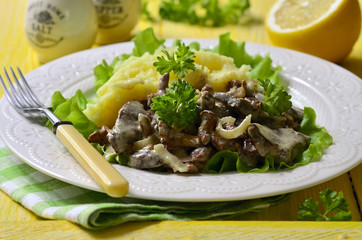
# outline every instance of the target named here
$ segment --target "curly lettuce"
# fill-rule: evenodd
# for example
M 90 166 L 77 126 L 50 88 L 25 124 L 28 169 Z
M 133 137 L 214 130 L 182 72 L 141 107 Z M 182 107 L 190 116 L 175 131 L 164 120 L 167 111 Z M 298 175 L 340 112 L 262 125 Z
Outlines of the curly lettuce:
M 85 109 L 88 101 L 84 95 L 81 90 L 77 90 L 74 96 L 68 99 L 64 98 L 62 94 L 58 90 L 53 94 L 51 102 L 51 109 L 61 120 L 66 121 L 71 121 L 76 129 L 86 138 L 98 128 L 93 122 L 89 120 L 83 112 Z M 47 121 L 46 125 L 50 128 L 52 127 L 51 121 Z

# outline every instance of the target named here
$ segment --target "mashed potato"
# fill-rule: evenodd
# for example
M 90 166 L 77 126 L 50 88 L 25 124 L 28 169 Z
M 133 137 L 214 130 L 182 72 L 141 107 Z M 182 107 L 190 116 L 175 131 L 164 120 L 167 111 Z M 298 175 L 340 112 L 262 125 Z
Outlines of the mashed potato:
M 98 97 L 93 104 L 89 104 L 84 112 L 88 118 L 94 122 L 99 127 L 105 125 L 112 128 L 118 116 L 119 109 L 127 102 L 131 100 L 146 100 L 149 94 L 157 91 L 159 80 L 161 76 L 153 65 L 157 60 L 157 56 L 162 55 L 161 48 L 153 54 L 146 53 L 141 57 L 131 57 L 124 61 L 118 63 L 115 67 L 114 74 L 108 82 L 98 89 L 97 94 Z M 234 65 L 232 58 L 219 55 L 219 54 L 206 51 L 195 51 L 195 62 L 196 70 L 190 72 L 186 75 L 185 80 L 192 84 L 196 88 L 200 88 L 207 83 L 211 84 L 215 91 L 225 91 L 227 83 L 232 80 L 250 80 L 249 72 L 251 67 L 244 65 L 238 68 Z M 170 84 L 177 80 L 175 75 L 170 74 Z

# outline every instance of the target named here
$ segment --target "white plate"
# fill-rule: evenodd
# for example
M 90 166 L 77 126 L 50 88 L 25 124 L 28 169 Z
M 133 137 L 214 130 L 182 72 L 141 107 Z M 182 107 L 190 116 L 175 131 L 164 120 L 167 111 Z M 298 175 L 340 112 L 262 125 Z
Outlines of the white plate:
M 362 118 L 362 82 L 360 78 L 340 67 L 327 61 L 298 52 L 259 44 L 247 43 L 246 48 L 249 54 L 258 53 L 262 55 L 269 53 L 274 63 L 282 66 L 283 70 L 281 74 L 289 83 L 289 90 L 294 104 L 300 107 L 307 106 L 314 108 L 317 114 L 317 123 L 326 127 L 329 133 L 333 136 L 334 144 L 330 146 L 322 159 L 305 166 L 279 172 L 242 174 L 240 173 L 186 175 L 155 173 L 133 169 L 118 165 L 113 166 L 130 181 L 130 190 L 128 196 L 138 198 L 175 201 L 209 201 L 247 199 L 262 197 L 286 193 L 306 188 L 328 180 L 344 173 L 360 163 L 362 158 L 362 131 L 360 125 Z M 1 137 L 5 143 L 11 150 L 28 164 L 44 173 L 61 180 L 81 187 L 98 191 L 102 191 L 95 182 L 91 179 L 49 129 L 33 120 L 25 118 L 16 112 L 3 97 L 0 103 L 0 129 Z M 69 55 L 51 62 L 40 67 L 25 76 L 42 101 L 49 104 L 54 91 L 59 90 L 67 97 L 71 97 L 78 88 L 90 94 L 93 88 L 93 67 L 105 59 L 109 62 L 118 55 L 131 52 L 134 44 L 127 42 L 88 50 Z M 215 46 L 217 40 L 198 40 L 203 48 Z M 185 39 L 184 43 L 189 43 L 192 39 Z

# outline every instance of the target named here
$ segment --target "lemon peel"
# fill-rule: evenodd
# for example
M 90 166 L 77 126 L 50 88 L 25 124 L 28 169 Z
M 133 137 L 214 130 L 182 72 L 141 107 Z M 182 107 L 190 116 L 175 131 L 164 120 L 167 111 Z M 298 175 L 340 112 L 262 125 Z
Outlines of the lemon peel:
M 358 0 L 279 0 L 274 4 L 266 18 L 265 26 L 271 42 L 275 45 L 300 51 L 320 57 L 333 62 L 339 62 L 348 56 L 360 34 L 361 26 L 361 12 Z

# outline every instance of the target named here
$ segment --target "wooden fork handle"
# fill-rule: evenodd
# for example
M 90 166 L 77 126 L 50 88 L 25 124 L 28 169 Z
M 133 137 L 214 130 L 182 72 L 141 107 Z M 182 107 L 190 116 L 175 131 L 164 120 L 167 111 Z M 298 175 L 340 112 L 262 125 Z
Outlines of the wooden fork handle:
M 57 138 L 61 141 L 72 154 L 80 164 L 87 172 L 101 187 L 109 196 L 116 197 L 120 197 L 124 196 L 128 193 L 129 187 L 129 183 L 96 149 L 75 129 L 73 125 L 66 124 L 57 126 L 56 134 Z

